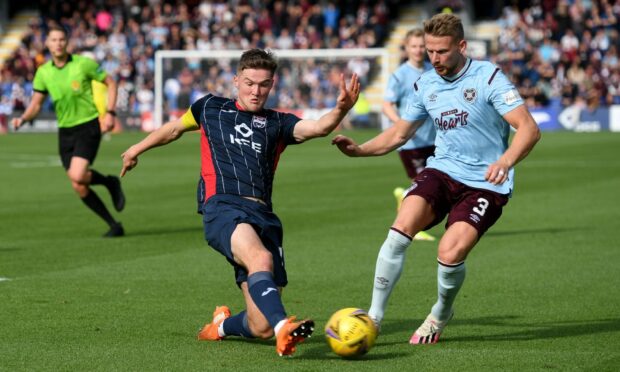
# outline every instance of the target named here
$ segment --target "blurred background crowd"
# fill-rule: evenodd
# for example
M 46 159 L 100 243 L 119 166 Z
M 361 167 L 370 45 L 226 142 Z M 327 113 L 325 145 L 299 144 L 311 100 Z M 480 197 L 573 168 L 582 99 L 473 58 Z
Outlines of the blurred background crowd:
M 587 105 L 603 105 L 620 104 L 620 68 L 618 51 L 620 47 L 620 1 L 612 0 L 535 0 L 521 8 L 517 5 L 504 7 L 498 21 L 501 29 L 498 42 L 498 47 L 491 57 L 510 76 L 530 106 L 544 106 L 549 104 L 550 100 L 559 100 L 564 107 L 572 104 Z
M 188 50 L 211 51 L 254 48 L 289 49 L 346 48 L 382 47 L 396 19 L 402 2 L 391 0 L 265 0 L 241 0 L 231 1 L 209 0 L 172 1 L 156 0 L 129 0 L 75 1 L 41 0 L 39 7 L 41 17 L 30 22 L 30 32 L 13 56 L 4 64 L 0 73 L 0 114 L 23 110 L 32 91 L 32 81 L 36 68 L 47 59 L 44 43 L 47 28 L 56 22 L 70 31 L 70 52 L 89 53 L 119 82 L 117 112 L 139 113 L 152 111 L 154 102 L 154 53 L 158 50 Z M 485 17 L 497 22 L 499 32 L 486 57 L 500 66 L 516 85 L 530 107 L 546 106 L 555 100 L 564 105 L 603 105 L 620 104 L 620 66 L 618 58 L 620 47 L 620 0 L 508 0 L 502 1 L 479 2 L 478 6 L 489 4 Z M 280 68 L 278 84 L 271 98 L 270 107 L 322 108 L 333 105 L 336 92 L 333 82 L 345 68 L 367 77 L 373 72 L 373 66 L 366 60 L 351 59 L 328 67 L 311 59 L 300 64 L 284 62 Z M 168 110 L 183 109 L 207 91 L 229 96 L 235 67 L 225 63 L 189 62 L 187 66 L 171 69 L 175 75 L 165 78 L 164 93 Z M 448 7 L 457 12 L 464 11 L 466 2 L 453 0 L 436 2 L 438 11 Z M 43 110 L 52 111 L 49 100 Z
M 178 1 L 174 3 L 162 1 L 106 0 L 98 7 L 85 0 L 73 2 L 50 0 L 41 2 L 40 9 L 41 17 L 30 22 L 31 32 L 14 55 L 2 68 L 1 92 L 7 106 L 14 111 L 23 109 L 32 91 L 32 81 L 36 67 L 46 60 L 45 35 L 49 26 L 56 23 L 63 25 L 70 31 L 69 51 L 73 53 L 88 53 L 96 59 L 108 73 L 115 77 L 119 84 L 117 111 L 137 113 L 153 111 L 154 97 L 154 53 L 158 50 L 196 50 L 211 51 L 254 48 L 289 49 L 332 48 L 361 48 L 381 46 L 389 31 L 390 21 L 396 14 L 397 2 L 388 0 L 372 1 L 339 1 L 319 2 L 306 0 L 294 1 Z M 339 76 L 340 70 L 317 72 L 323 66 L 308 60 L 301 68 L 284 63 L 278 74 L 281 82 L 270 103 L 271 107 L 300 107 L 329 107 L 335 100 L 336 88 L 328 81 Z M 198 61 L 177 70 L 178 75 L 165 80 L 164 89 L 168 109 L 186 108 L 194 100 L 206 92 L 230 96 L 234 68 L 224 63 L 206 65 Z M 350 67 L 365 75 L 369 71 L 360 70 L 355 61 L 349 61 Z M 318 75 L 329 77 L 319 82 Z M 44 109 L 51 110 L 49 101 Z

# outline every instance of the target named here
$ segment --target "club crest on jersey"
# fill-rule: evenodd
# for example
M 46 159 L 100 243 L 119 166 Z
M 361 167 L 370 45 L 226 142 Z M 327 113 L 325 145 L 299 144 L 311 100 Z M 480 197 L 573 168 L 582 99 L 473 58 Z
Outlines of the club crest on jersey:
M 475 88 L 468 88 L 463 90 L 463 96 L 465 100 L 469 103 L 473 103 L 476 100 L 477 96 L 477 92 Z
M 252 121 L 252 127 L 258 128 L 260 129 L 265 128 L 267 122 L 267 118 L 266 117 L 258 116 L 253 116 Z

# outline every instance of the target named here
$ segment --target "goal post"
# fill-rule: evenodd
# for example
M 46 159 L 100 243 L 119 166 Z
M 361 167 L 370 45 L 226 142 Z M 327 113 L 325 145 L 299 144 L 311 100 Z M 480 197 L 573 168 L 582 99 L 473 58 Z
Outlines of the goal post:
M 331 109 L 330 104 L 335 102 L 334 92 L 339 88 L 333 81 L 333 73 L 339 71 L 349 76 L 353 69 L 360 75 L 364 97 L 367 101 L 366 109 L 380 117 L 382 93 L 389 78 L 390 58 L 400 58 L 400 56 L 391 56 L 386 48 L 345 48 L 343 49 L 302 49 L 272 50 L 280 66 L 276 74 L 276 85 L 272 91 L 272 95 L 278 95 L 268 101 L 268 108 L 295 112 L 306 116 L 315 114 Z M 155 53 L 154 110 L 151 124 L 144 127 L 154 129 L 159 127 L 169 118 L 178 117 L 180 110 L 185 111 L 188 107 L 178 107 L 170 101 L 170 97 L 175 97 L 175 91 L 186 89 L 188 82 L 192 85 L 193 95 L 211 93 L 224 96 L 235 95 L 231 79 L 236 72 L 237 62 L 244 50 L 160 50 Z M 193 96 L 189 100 L 185 91 L 179 103 L 191 104 Z M 221 85 L 214 85 L 216 80 Z

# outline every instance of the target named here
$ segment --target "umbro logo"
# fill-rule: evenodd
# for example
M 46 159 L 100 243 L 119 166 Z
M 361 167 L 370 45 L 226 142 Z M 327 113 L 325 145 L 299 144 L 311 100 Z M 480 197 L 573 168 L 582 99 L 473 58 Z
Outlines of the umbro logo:
M 261 296 L 263 296 L 263 297 L 267 295 L 268 294 L 273 291 L 277 291 L 277 289 L 272 287 L 267 288 L 264 292 L 262 292 Z
M 378 283 L 383 284 L 385 285 L 389 283 L 389 280 L 387 278 L 381 277 L 377 277 L 376 279 Z
M 479 223 L 481 219 L 480 218 L 478 215 L 472 213 L 469 215 L 469 219 L 473 222 L 477 224 Z

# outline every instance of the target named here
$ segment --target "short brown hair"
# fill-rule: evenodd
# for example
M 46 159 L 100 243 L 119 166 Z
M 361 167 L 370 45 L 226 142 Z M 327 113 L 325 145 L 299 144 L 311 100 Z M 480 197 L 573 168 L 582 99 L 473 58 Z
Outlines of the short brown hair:
M 441 13 L 433 16 L 431 19 L 424 22 L 424 33 L 434 36 L 451 36 L 456 43 L 464 39 L 464 31 L 462 23 L 459 17 L 453 14 L 445 13 Z
M 62 32 L 66 38 L 67 36 L 68 38 L 68 33 L 66 29 L 64 27 L 57 25 L 53 25 L 51 26 L 50 26 L 47 32 L 47 36 L 49 36 L 51 32 L 56 31 Z
M 271 71 L 272 75 L 275 72 L 278 66 L 275 56 L 271 51 L 260 49 L 251 49 L 244 52 L 241 57 L 239 62 L 238 69 L 239 72 L 248 69 L 263 69 Z

